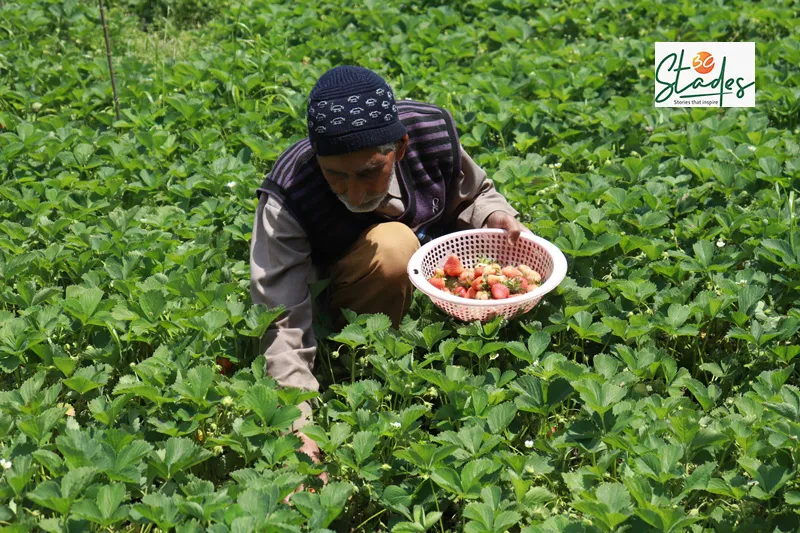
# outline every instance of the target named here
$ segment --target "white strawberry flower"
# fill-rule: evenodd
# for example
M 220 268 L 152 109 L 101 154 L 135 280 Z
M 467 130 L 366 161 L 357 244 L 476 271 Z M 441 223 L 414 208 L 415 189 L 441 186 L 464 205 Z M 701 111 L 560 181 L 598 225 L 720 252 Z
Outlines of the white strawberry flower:
M 226 184 L 228 188 L 233 188 L 236 184 L 236 182 L 232 181 L 231 181 Z
M 4 470 L 8 470 L 12 468 L 12 464 L 9 460 L 5 459 L 0 459 L 0 465 Z
M 526 448 L 532 448 L 534 445 L 534 441 L 532 440 L 526 440 L 524 444 Z
M 720 239 L 716 242 L 716 246 L 720 248 L 724 247 L 726 243 L 721 239 Z
M 393 428 L 398 429 L 401 427 L 401 423 L 399 422 L 392 422 L 391 425 Z
M 748 148 L 749 151 L 754 152 L 756 151 L 756 147 L 752 145 L 749 145 Z

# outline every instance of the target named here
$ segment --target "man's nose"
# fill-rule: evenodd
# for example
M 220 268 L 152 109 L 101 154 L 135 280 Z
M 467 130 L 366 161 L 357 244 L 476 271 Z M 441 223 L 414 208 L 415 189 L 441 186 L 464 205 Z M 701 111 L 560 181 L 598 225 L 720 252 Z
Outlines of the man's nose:
M 347 191 L 348 199 L 351 205 L 358 206 L 363 202 L 366 195 L 362 188 L 358 187 L 349 186 Z

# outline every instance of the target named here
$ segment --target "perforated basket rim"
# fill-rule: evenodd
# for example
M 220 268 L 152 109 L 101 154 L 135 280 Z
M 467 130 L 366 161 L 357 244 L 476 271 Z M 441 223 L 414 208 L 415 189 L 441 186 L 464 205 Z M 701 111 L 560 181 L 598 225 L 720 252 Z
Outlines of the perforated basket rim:
M 565 278 L 567 270 L 567 263 L 566 258 L 559 248 L 549 241 L 541 237 L 525 232 L 521 233 L 519 238 L 528 240 L 542 247 L 553 261 L 553 269 L 551 274 L 544 283 L 531 292 L 501 300 L 475 300 L 452 295 L 438 289 L 429 283 L 422 273 L 422 262 L 426 255 L 433 249 L 459 237 L 473 235 L 484 235 L 503 234 L 506 230 L 498 229 L 474 229 L 455 232 L 436 238 L 422 246 L 412 255 L 407 267 L 408 276 L 415 287 L 431 298 L 462 306 L 479 308 L 503 305 L 522 304 L 542 297 L 557 287 Z

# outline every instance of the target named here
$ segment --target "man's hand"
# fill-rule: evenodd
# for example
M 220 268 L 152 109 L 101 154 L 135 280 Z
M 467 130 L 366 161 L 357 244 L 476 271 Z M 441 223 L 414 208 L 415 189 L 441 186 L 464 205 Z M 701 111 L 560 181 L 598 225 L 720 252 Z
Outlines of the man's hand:
M 510 243 L 513 247 L 517 242 L 522 231 L 532 233 L 531 231 L 509 214 L 502 211 L 496 211 L 491 213 L 487 219 L 485 226 L 489 228 L 501 229 L 506 230 L 509 244 Z
M 299 449 L 299 451 L 309 456 L 314 463 L 321 463 L 322 455 L 321 457 L 321 452 L 317 443 L 305 435 L 302 431 L 298 431 L 296 434 L 301 439 L 303 444 Z M 302 484 L 284 499 L 284 503 L 290 504 L 291 495 L 306 488 Z M 323 481 L 323 485 L 327 484 L 328 480 L 327 472 L 322 472 L 318 477 Z
M 298 431 L 297 436 L 300 437 L 303 443 L 299 450 L 309 456 L 314 463 L 321 463 L 321 452 L 316 442 L 305 435 L 302 431 Z M 322 480 L 327 482 L 327 475 L 325 475 L 325 479 Z

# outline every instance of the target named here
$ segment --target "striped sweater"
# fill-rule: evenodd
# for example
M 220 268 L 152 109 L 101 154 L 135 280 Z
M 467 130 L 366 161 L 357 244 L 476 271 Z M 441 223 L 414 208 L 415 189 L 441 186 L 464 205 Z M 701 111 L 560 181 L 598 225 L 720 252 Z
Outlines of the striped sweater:
M 411 227 L 437 224 L 443 215 L 447 187 L 460 173 L 460 146 L 454 121 L 449 112 L 434 105 L 410 100 L 397 101 L 399 118 L 405 126 L 409 136 L 409 141 L 405 156 L 398 164 L 398 177 L 405 197 L 409 199 L 405 212 L 398 217 L 390 218 L 373 213 L 353 213 L 343 205 L 325 181 L 308 138 L 299 141 L 282 153 L 256 193 L 259 199 L 262 193 L 272 195 L 295 217 L 305 230 L 311 245 L 313 263 L 330 264 L 341 258 L 364 230 L 374 224 L 391 220 L 399 221 Z

